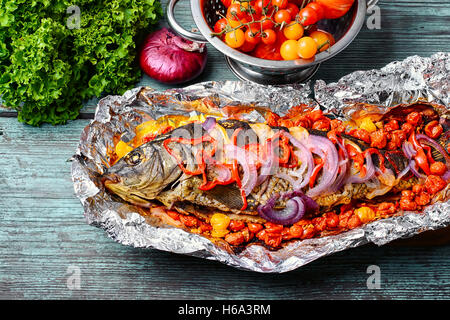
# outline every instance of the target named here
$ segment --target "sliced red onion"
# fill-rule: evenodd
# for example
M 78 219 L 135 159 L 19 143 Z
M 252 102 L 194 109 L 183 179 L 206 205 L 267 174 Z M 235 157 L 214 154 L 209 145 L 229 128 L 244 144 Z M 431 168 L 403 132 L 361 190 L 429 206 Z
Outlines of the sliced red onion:
M 424 174 L 419 173 L 418 169 L 417 169 L 415 160 L 413 159 L 412 159 L 409 164 L 409 167 L 412 173 L 418 178 L 422 179 L 426 179 L 428 177 Z
M 257 209 L 260 216 L 270 222 L 282 225 L 291 225 L 299 221 L 304 215 L 306 210 L 305 205 L 301 197 L 296 197 L 292 198 L 286 202 L 286 207 L 282 210 L 274 210 L 275 205 L 280 196 L 275 194 L 265 205 L 260 205 Z
M 214 167 L 214 170 L 217 175 L 217 180 L 221 182 L 229 181 L 231 179 L 232 173 L 231 175 L 231 170 L 227 167 L 218 163 L 216 163 Z
M 307 196 L 302 192 L 300 191 L 295 190 L 286 193 L 282 196 L 284 200 L 285 199 L 290 199 L 296 197 L 300 197 L 303 201 L 305 205 L 305 213 L 308 214 L 312 214 L 316 213 L 319 209 L 319 205 L 311 198 Z
M 275 156 L 274 147 L 271 140 L 268 140 L 266 146 L 269 151 L 269 153 L 266 158 L 261 167 L 259 177 L 258 175 L 257 181 L 257 185 L 259 185 L 266 181 L 268 177 L 272 175 L 274 170 L 275 162 Z
M 340 170 L 338 175 L 335 181 L 330 187 L 330 192 L 335 192 L 341 188 L 344 184 L 347 179 L 350 166 L 350 162 L 349 160 L 348 153 L 343 144 L 337 138 L 337 142 L 339 146 L 343 151 L 344 154 L 342 160 L 339 154 L 339 158 L 340 160 L 339 164 L 339 168 Z
M 323 163 L 324 163 L 323 172 L 319 182 L 314 188 L 308 190 L 307 195 L 313 198 L 328 190 L 329 186 L 333 184 L 336 179 L 338 171 L 339 156 L 336 148 L 334 144 L 328 139 L 324 137 L 312 135 L 309 135 L 307 145 L 312 152 L 317 154 L 322 157 Z
M 359 174 L 360 173 L 350 176 L 346 183 L 354 183 L 358 184 L 359 183 L 363 183 L 375 176 L 375 167 L 372 160 L 371 154 L 368 151 L 365 156 L 366 162 L 366 173 L 364 177 L 360 177 Z
M 245 195 L 249 195 L 256 185 L 257 181 L 257 170 L 256 166 L 257 156 L 254 154 L 234 145 L 229 144 L 224 146 L 225 157 L 229 159 L 236 160 L 241 166 L 243 170 L 243 177 L 241 181 L 241 187 L 245 194 Z
M 398 180 L 402 179 L 411 169 L 411 164 L 409 164 L 398 174 L 397 179 Z
M 290 186 L 294 186 L 295 185 L 297 181 L 291 176 L 285 173 L 281 172 L 278 173 L 274 176 L 277 177 L 287 181 L 292 185 Z
M 412 159 L 417 153 L 417 151 L 416 151 L 411 143 L 407 141 L 405 141 L 402 146 L 402 150 L 405 155 L 408 159 Z
M 215 127 L 216 123 L 216 118 L 212 117 L 207 117 L 205 121 L 202 124 L 202 128 L 207 132 L 209 132 Z
M 450 170 L 447 170 L 446 172 L 442 177 L 443 180 L 448 181 L 450 178 Z
M 302 165 L 297 171 L 291 175 L 299 176 L 300 174 L 304 178 L 300 178 L 294 183 L 293 187 L 296 189 L 300 189 L 305 187 L 308 183 L 312 174 L 314 167 L 314 160 L 311 151 L 301 142 L 295 138 L 290 134 L 286 132 L 282 133 L 289 139 L 293 146 L 297 148 L 298 152 L 295 153 L 299 158 L 302 163 Z M 307 171 L 306 175 L 303 176 L 304 169 L 303 164 L 306 164 Z

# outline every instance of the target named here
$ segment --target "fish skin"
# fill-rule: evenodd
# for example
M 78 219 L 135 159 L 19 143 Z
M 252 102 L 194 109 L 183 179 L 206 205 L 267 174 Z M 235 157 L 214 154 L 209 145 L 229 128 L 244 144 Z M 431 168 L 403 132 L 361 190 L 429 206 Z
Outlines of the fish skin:
M 182 126 L 151 141 L 135 149 L 118 161 L 106 171 L 103 177 L 107 189 L 119 196 L 124 200 L 137 205 L 146 207 L 151 205 L 151 201 L 156 200 L 162 203 L 169 208 L 177 207 L 186 202 L 220 211 L 249 217 L 257 215 L 256 209 L 258 205 L 263 204 L 276 193 L 284 193 L 292 190 L 290 184 L 285 180 L 272 176 L 268 179 L 266 189 L 260 193 L 261 186 L 257 186 L 247 198 L 249 206 L 247 210 L 241 211 L 242 201 L 239 189 L 235 183 L 223 186 L 217 186 L 207 192 L 198 189 L 202 182 L 201 176 L 190 176 L 184 174 L 173 157 L 166 150 L 163 143 L 168 137 L 179 136 L 188 133 L 196 137 L 200 137 L 206 133 L 200 124 L 195 123 Z M 329 208 L 339 204 L 348 203 L 354 198 L 363 198 L 367 192 L 365 184 L 354 184 L 333 194 L 324 194 L 314 199 L 322 208 Z M 187 162 L 195 163 L 194 153 L 197 147 L 174 143 L 172 148 L 183 154 L 183 159 Z M 252 130 L 248 123 L 237 120 L 218 121 L 227 131 L 228 136 L 237 128 Z M 365 143 L 351 136 L 344 136 L 360 146 L 362 151 L 368 148 Z M 407 158 L 399 157 L 396 161 L 401 170 L 407 165 Z M 311 134 L 326 136 L 326 131 L 309 130 Z M 136 153 L 140 159 L 139 163 L 134 166 L 131 162 Z M 378 155 L 373 154 L 374 165 L 379 165 Z M 272 128 L 270 129 L 289 130 L 283 127 Z M 383 154 L 389 151 L 379 150 Z M 386 160 L 386 167 L 391 166 Z M 241 141 L 238 146 L 246 143 Z M 410 184 L 405 182 L 405 188 Z

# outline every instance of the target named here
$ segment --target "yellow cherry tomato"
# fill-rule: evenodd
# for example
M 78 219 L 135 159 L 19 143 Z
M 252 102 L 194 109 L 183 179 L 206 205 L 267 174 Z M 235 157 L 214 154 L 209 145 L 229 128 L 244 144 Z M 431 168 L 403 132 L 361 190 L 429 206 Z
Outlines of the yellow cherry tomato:
M 375 219 L 375 213 L 371 208 L 367 207 L 363 207 L 356 209 L 354 212 L 359 218 L 362 223 L 366 223 L 371 221 Z
M 229 217 L 223 214 L 220 214 L 216 213 L 211 217 L 210 222 L 211 225 L 213 229 L 210 234 L 214 237 L 223 237 L 230 232 L 227 229 L 231 221 Z
M 328 34 L 322 31 L 317 31 L 319 30 L 311 32 L 310 37 L 314 39 L 317 44 L 319 52 L 321 52 L 327 50 L 329 47 L 330 49 L 331 42 Z
M 297 54 L 298 54 L 300 58 L 306 59 L 310 59 L 316 55 L 317 51 L 317 44 L 313 38 L 309 37 L 304 37 L 300 39 L 299 38 L 297 45 Z
M 231 32 L 226 33 L 225 40 L 226 44 L 231 47 L 233 48 L 237 48 L 241 47 L 244 43 L 245 41 L 245 37 L 244 32 L 240 29 L 236 29 L 238 30 L 229 31 Z
M 237 20 L 235 20 L 228 18 L 227 20 L 228 24 L 231 28 L 235 28 L 241 25 L 241 22 Z
M 286 60 L 292 60 L 299 59 L 299 55 L 297 53 L 297 49 L 298 45 L 296 40 L 287 40 L 285 41 L 284 41 L 280 48 L 280 53 L 283 59 Z
M 286 26 L 283 30 L 284 36 L 288 39 L 293 40 L 297 40 L 301 38 L 303 36 L 304 32 L 303 26 L 299 23 L 297 21 Z
M 376 126 L 370 118 L 371 117 L 365 117 L 362 121 L 360 125 L 359 124 L 360 129 L 363 129 L 371 133 L 377 130 L 377 128 Z

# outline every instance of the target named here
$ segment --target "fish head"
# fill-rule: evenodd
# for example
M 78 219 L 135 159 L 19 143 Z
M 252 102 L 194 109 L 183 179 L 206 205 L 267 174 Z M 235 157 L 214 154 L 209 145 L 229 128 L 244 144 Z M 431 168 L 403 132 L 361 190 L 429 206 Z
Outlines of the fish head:
M 151 206 L 150 201 L 154 200 L 159 193 L 178 180 L 183 173 L 173 158 L 166 151 L 161 145 L 148 143 L 131 151 L 106 170 L 102 177 L 102 180 L 106 188 L 111 192 L 119 196 L 126 201 L 138 205 L 146 207 Z

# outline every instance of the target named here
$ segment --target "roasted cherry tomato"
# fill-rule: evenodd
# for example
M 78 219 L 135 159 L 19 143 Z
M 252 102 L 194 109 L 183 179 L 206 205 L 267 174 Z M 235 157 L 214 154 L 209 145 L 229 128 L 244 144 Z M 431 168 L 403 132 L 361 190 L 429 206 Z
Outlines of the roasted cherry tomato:
M 434 175 L 441 176 L 445 174 L 447 170 L 447 169 L 446 165 L 442 162 L 436 161 L 430 165 L 430 172 Z
M 439 122 L 435 120 L 430 122 L 426 125 L 424 130 L 426 135 L 431 138 L 434 139 L 438 138 L 443 132 L 443 127 L 438 123 Z
M 221 0 L 224 6 L 227 8 L 231 5 L 232 1 L 233 0 Z

